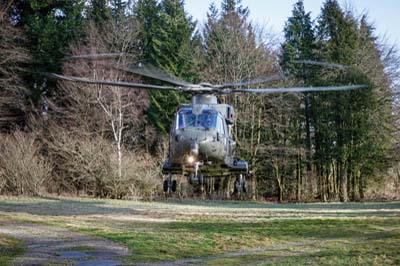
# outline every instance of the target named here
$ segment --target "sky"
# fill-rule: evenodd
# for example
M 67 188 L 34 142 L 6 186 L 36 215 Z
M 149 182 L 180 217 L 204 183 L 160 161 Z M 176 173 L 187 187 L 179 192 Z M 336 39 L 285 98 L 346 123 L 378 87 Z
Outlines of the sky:
M 395 44 L 400 48 L 400 0 L 338 0 L 342 7 L 350 5 L 359 13 L 367 12 L 369 16 L 370 21 L 373 22 L 376 29 L 376 34 L 380 37 L 386 37 L 390 44 Z M 282 35 L 283 28 L 286 20 L 291 14 L 295 0 L 242 0 L 243 5 L 249 7 L 250 13 L 250 19 L 256 24 L 262 25 L 276 33 Z M 185 6 L 188 13 L 190 15 L 202 25 L 206 20 L 206 14 L 211 3 L 214 1 L 219 9 L 221 0 L 185 0 Z M 324 0 L 304 0 L 304 5 L 307 12 L 311 12 L 312 19 L 315 19 L 319 13 Z

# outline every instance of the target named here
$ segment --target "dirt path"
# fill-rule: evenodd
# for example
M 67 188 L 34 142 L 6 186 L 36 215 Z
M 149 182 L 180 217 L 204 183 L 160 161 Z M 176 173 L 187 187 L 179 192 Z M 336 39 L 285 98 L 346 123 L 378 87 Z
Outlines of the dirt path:
M 89 236 L 63 229 L 29 223 L 9 223 L 0 225 L 0 233 L 6 234 L 23 241 L 23 245 L 26 250 L 20 257 L 16 258 L 12 265 L 17 266 L 59 265 L 82 266 L 116 266 L 121 264 L 121 259 L 130 254 L 127 248 L 108 240 Z

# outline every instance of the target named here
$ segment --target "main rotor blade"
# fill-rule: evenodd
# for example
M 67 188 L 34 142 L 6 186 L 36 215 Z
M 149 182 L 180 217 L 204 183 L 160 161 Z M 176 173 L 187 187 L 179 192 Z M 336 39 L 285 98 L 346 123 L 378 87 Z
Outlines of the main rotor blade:
M 159 69 L 151 65 L 141 65 L 137 66 L 132 65 L 127 67 L 125 66 L 121 67 L 121 66 L 117 67 L 117 69 L 131 73 L 150 78 L 166 82 L 174 85 L 179 86 L 189 87 L 194 85 L 185 81 L 178 80 L 177 78 L 171 76 Z
M 300 92 L 320 92 L 325 91 L 323 92 L 332 91 L 343 91 L 360 89 L 369 87 L 366 85 L 349 85 L 345 86 L 333 86 L 311 87 L 299 87 L 277 88 L 261 88 L 259 89 L 255 88 L 245 89 L 241 89 L 225 90 L 224 94 L 229 93 L 239 93 L 237 92 L 244 93 L 279 93 Z
M 296 61 L 291 61 L 291 63 L 299 64 L 312 65 L 320 66 L 324 67 L 340 69 L 341 70 L 345 70 L 349 68 L 349 66 L 344 65 L 335 63 L 323 62 L 319 61 L 307 60 L 294 60 Z
M 87 54 L 75 55 L 67 57 L 63 60 L 77 60 L 81 59 L 96 60 L 108 59 L 121 57 L 123 56 L 127 57 L 131 57 L 135 56 L 130 54 L 124 53 L 102 53 L 98 54 Z
M 276 81 L 284 79 L 285 78 L 281 75 L 277 74 L 272 76 L 266 77 L 257 78 L 252 80 L 247 80 L 239 82 L 233 83 L 227 83 L 220 85 L 213 86 L 213 87 L 222 89 L 225 88 L 253 85 L 265 83 L 269 82 Z
M 77 82 L 90 84 L 94 84 L 112 86 L 125 87 L 139 89 L 149 89 L 160 90 L 177 91 L 181 91 L 182 89 L 177 87 L 167 86 L 151 85 L 138 83 L 122 82 L 117 82 L 106 80 L 94 80 L 85 78 L 70 76 L 66 76 L 53 73 L 45 73 L 45 74 L 48 78 L 57 79 L 73 82 Z

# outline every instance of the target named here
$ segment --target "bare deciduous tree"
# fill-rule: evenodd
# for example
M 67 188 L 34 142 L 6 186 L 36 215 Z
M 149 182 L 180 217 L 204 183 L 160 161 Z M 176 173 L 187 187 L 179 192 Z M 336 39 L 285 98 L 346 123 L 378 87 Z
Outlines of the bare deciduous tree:
M 140 168 L 144 162 L 150 163 L 154 160 L 142 160 L 143 156 L 138 155 L 142 148 L 139 144 L 143 138 L 145 119 L 144 112 L 148 105 L 148 92 L 130 89 L 99 85 L 92 85 L 64 82 L 60 82 L 57 98 L 49 99 L 50 104 L 49 121 L 54 129 L 49 137 L 49 145 L 54 152 L 54 156 L 57 157 L 57 150 L 62 150 L 66 156 L 71 156 L 70 162 L 59 163 L 65 167 L 59 171 L 68 173 L 68 163 L 74 163 L 76 171 L 74 182 L 79 188 L 91 194 L 121 198 L 134 191 L 131 185 L 139 182 L 134 176 L 138 174 L 131 170 L 135 167 Z M 64 64 L 64 73 L 69 75 L 82 76 L 100 80 L 127 81 L 135 81 L 134 77 L 128 76 L 115 68 L 116 65 L 133 63 L 137 60 L 136 55 L 137 26 L 134 20 L 122 18 L 118 22 L 112 21 L 106 25 L 106 29 L 99 30 L 94 24 L 89 24 L 87 28 L 87 38 L 74 45 L 71 52 L 76 55 L 84 54 L 119 53 L 130 53 L 129 57 L 123 56 L 105 60 L 70 60 Z M 105 138 L 109 144 L 111 150 L 92 149 L 92 145 L 97 141 L 104 144 Z M 62 137 L 57 131 L 68 130 L 78 142 L 70 146 L 72 140 L 68 133 Z M 95 183 L 102 185 L 92 189 L 80 186 L 79 180 L 85 180 L 92 188 Z M 91 156 L 89 151 L 105 159 L 103 167 L 101 162 Z M 98 171 L 106 173 L 106 176 L 98 174 Z M 150 191 L 154 190 L 154 186 L 148 186 Z M 73 156 L 78 156 L 77 160 L 73 160 Z M 83 149 L 79 144 L 88 148 Z M 93 167 L 94 172 L 88 168 Z M 131 158 L 137 158 L 136 162 Z M 114 154 L 109 152 L 114 150 Z
M 10 0 L 0 2 L 0 75 L 0 130 L 2 129 L 11 127 L 24 120 L 24 114 L 26 107 L 25 97 L 26 93 L 21 76 L 22 64 L 28 62 L 29 58 L 27 50 L 23 48 L 24 37 L 21 31 L 13 26 L 10 18 L 8 14 L 14 1 Z
M 42 184 L 46 181 L 50 179 L 52 168 L 51 164 L 40 154 L 40 145 L 36 142 L 36 138 L 34 134 L 28 134 L 20 131 L 17 131 L 9 135 L 0 135 L 0 193 L 3 191 L 18 195 L 38 195 L 42 192 L 43 188 Z

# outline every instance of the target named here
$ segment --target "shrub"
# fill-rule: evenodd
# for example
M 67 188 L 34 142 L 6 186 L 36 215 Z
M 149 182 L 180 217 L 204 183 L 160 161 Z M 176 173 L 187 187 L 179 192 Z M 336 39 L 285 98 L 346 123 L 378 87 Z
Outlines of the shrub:
M 81 192 L 92 196 L 101 197 L 108 195 L 104 181 L 112 172 L 112 168 L 109 155 L 113 151 L 108 141 L 99 136 L 95 137 L 81 136 L 69 134 L 67 130 L 60 128 L 51 127 L 49 131 L 49 135 L 46 139 L 46 143 L 48 148 L 48 155 L 55 165 L 52 182 L 48 186 L 50 192 L 65 193 L 74 193 L 78 194 Z
M 125 157 L 123 161 L 123 173 L 126 178 L 126 181 L 121 183 L 123 186 L 125 195 L 122 196 L 125 198 L 134 198 L 138 199 L 151 200 L 155 198 L 161 189 L 162 180 L 160 177 L 160 168 L 156 159 L 147 154 L 141 155 L 133 153 L 128 153 Z
M 20 131 L 17 131 L 10 135 L 0 135 L 0 192 L 10 193 L 17 195 L 39 195 L 42 189 L 43 182 L 49 179 L 52 171 L 52 166 L 40 153 L 41 146 L 36 142 L 36 137 L 32 134 L 27 134 Z
M 136 153 L 126 150 L 122 151 L 121 169 L 119 168 L 118 153 L 112 142 L 101 136 L 73 135 L 63 128 L 53 127 L 49 130 L 49 135 L 46 140 L 49 156 L 55 165 L 52 183 L 48 185 L 51 192 L 85 194 L 91 196 L 99 197 L 118 198 L 154 199 L 157 191 L 157 186 L 162 183 L 159 178 L 159 167 L 156 162 L 151 156 L 144 154 Z M 119 175 L 119 169 L 122 171 Z

